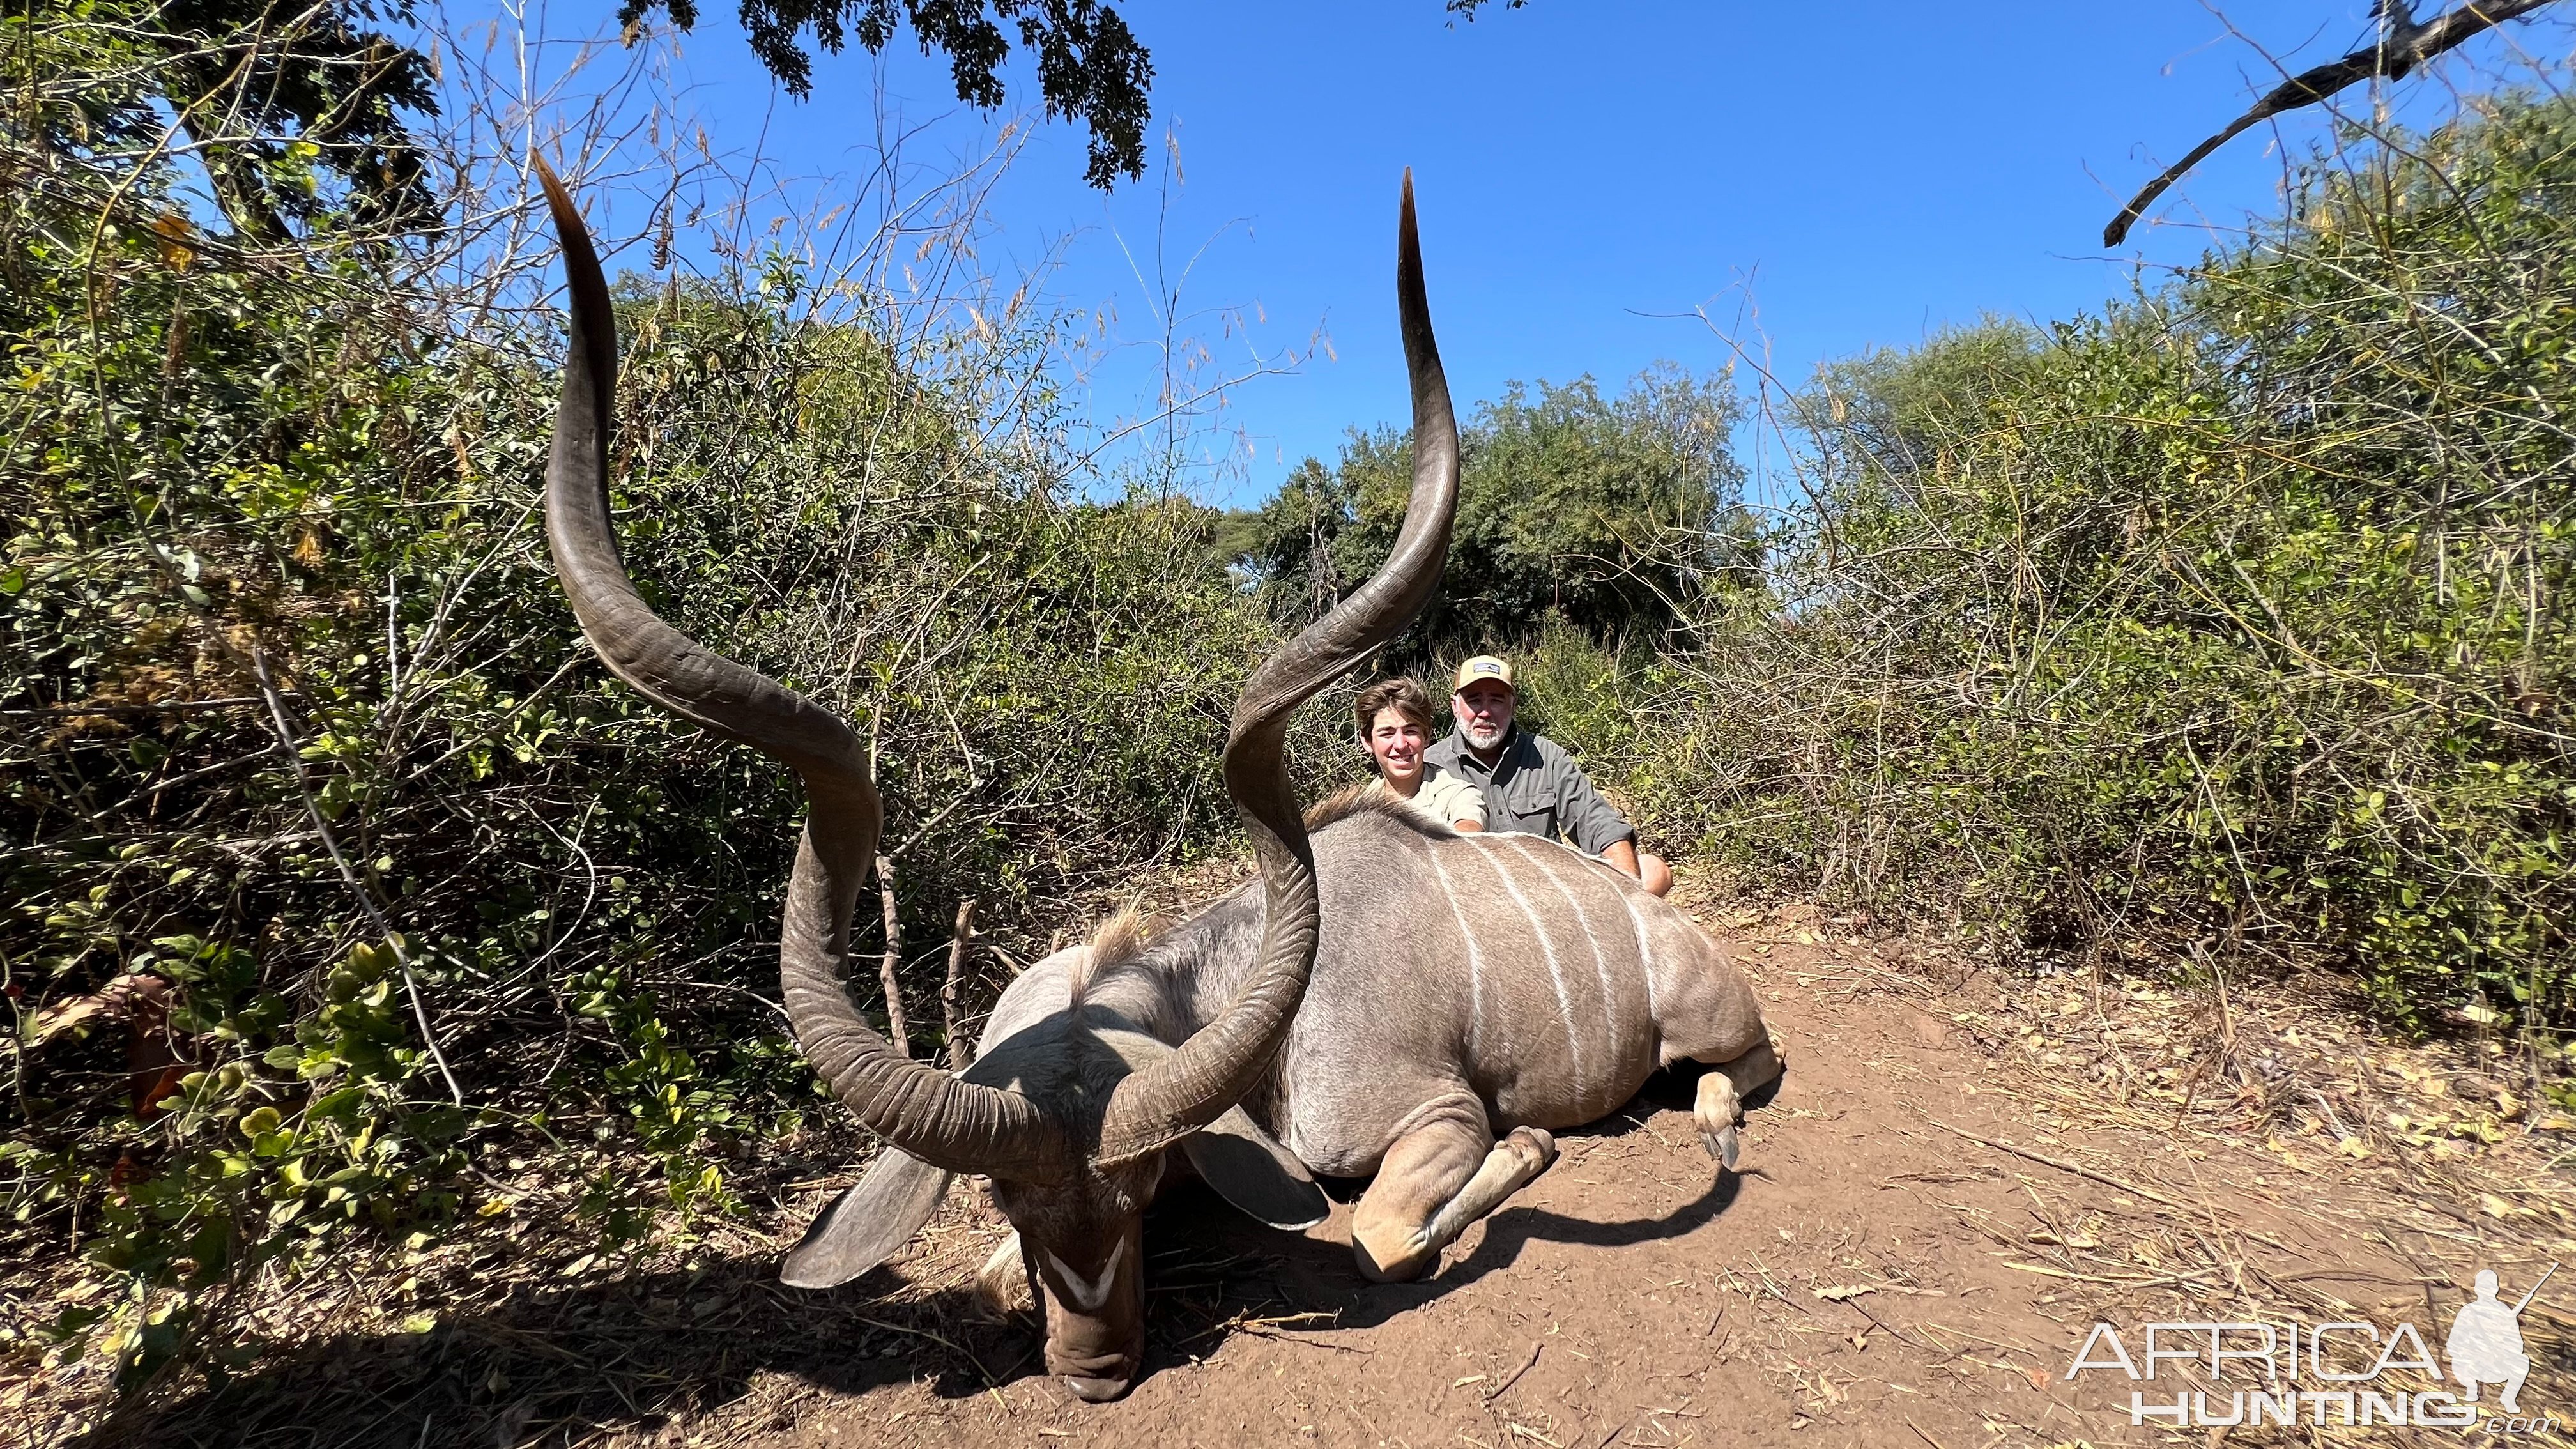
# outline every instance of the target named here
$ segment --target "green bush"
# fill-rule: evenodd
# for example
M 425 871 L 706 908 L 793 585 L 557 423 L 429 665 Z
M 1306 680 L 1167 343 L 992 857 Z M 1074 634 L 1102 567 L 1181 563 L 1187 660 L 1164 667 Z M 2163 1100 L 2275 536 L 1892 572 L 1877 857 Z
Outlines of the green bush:
M 2011 953 L 2067 961 L 2113 956 L 2335 968 L 2363 984 L 2377 1009 L 2412 1023 L 2473 999 L 2537 1023 L 2576 1017 L 2567 923 L 2576 913 L 2569 840 L 2576 813 L 2567 590 L 2576 560 L 2567 405 L 2576 357 L 2576 106 L 2508 100 L 2306 180 L 2285 223 L 2125 306 L 2043 330 L 1997 323 L 1824 369 L 1801 401 L 1814 503 L 1773 559 L 1771 602 L 1706 610 L 1691 647 L 1623 685 L 1655 736 L 1642 795 L 1670 830 L 1695 837 L 1749 884 L 1959 922 Z
M 0 203 L 0 340 L 9 364 L 0 464 L 13 520 L 0 573 L 10 671 L 0 805 L 8 830 L 0 959 L 14 1024 L 0 1250 L 14 1302 L 0 1349 L 21 1366 L 97 1353 L 128 1386 L 190 1361 L 221 1371 L 225 1295 L 357 1240 L 419 1246 L 497 1201 L 478 1163 L 522 1153 L 550 1180 L 588 1182 L 580 1207 L 606 1245 L 687 1241 L 693 1219 L 739 1209 L 731 1181 L 755 1150 L 852 1155 L 862 1148 L 784 1038 L 769 961 L 802 799 L 786 771 L 649 709 L 591 658 L 548 569 L 537 506 L 560 324 L 512 306 L 504 263 L 434 237 L 366 227 L 318 180 L 294 236 L 204 230 L 180 200 L 177 162 L 82 110 L 130 67 L 152 15 L 108 9 L 12 31 L 11 191 Z M 912 311 L 862 273 L 817 277 L 775 252 L 694 280 L 621 280 L 620 513 L 625 556 L 647 594 L 682 628 L 865 720 L 876 738 L 917 1007 L 928 1002 L 957 900 L 974 894 L 1002 940 L 1067 924 L 1068 902 L 1150 859 L 1177 861 L 1232 840 L 1213 761 L 1236 689 L 1272 636 L 1268 622 L 1205 558 L 1210 516 L 1151 489 L 1087 500 L 1073 490 L 1048 377 L 1057 319 L 1008 305 Z
M 1462 476 L 1451 553 L 1437 597 L 1391 656 L 1416 663 L 1436 652 L 1463 654 L 1536 636 L 1551 620 L 1567 621 L 1597 636 L 1655 639 L 1708 597 L 1746 586 L 1759 574 L 1759 540 L 1741 502 L 1742 470 L 1730 451 L 1730 432 L 1742 412 L 1724 377 L 1700 378 L 1665 365 L 1642 373 L 1621 396 L 1605 399 L 1589 377 L 1562 386 L 1510 384 L 1502 397 L 1479 407 L 1461 430 Z M 1230 517 L 1223 536 L 1232 562 L 1283 622 L 1300 624 L 1325 612 L 1375 570 L 1392 549 L 1411 490 L 1410 430 L 1353 431 L 1334 467 L 1307 458 L 1260 509 Z

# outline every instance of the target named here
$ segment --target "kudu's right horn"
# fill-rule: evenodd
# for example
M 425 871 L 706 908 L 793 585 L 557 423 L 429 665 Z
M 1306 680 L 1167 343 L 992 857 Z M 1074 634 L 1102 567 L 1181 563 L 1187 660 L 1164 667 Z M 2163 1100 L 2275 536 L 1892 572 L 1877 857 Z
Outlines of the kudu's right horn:
M 1311 846 L 1283 750 L 1293 710 L 1410 625 L 1434 594 L 1445 562 L 1457 497 L 1460 443 L 1425 296 L 1409 167 L 1405 174 L 1400 211 L 1397 292 L 1412 399 L 1413 486 L 1402 529 L 1390 557 L 1369 581 L 1271 657 L 1247 683 L 1232 718 L 1223 764 L 1224 781 L 1251 837 L 1263 880 L 1266 908 L 1257 970 L 1227 1010 L 1171 1054 L 1119 1082 L 1107 1107 L 1096 1159 L 1106 1166 L 1161 1150 L 1209 1123 L 1253 1089 L 1280 1046 L 1308 985 L 1317 947 L 1321 908 Z
M 569 193 L 541 160 L 536 164 L 562 248 L 570 290 L 570 347 L 546 476 L 546 520 L 553 563 L 587 639 L 610 669 L 654 703 L 721 736 L 754 747 L 800 773 L 810 810 L 792 872 L 782 924 L 781 967 L 784 1004 L 801 1049 L 838 1098 L 870 1128 L 920 1160 L 953 1172 L 1042 1177 L 1070 1168 L 1078 1152 L 1064 1130 L 1025 1096 L 968 1082 L 903 1056 L 872 1030 L 846 997 L 836 975 L 844 957 L 854 901 L 874 858 L 882 811 L 860 740 L 846 722 L 763 675 L 696 643 L 658 618 L 633 587 L 616 552 L 607 485 L 618 351 L 609 291 L 586 227 Z

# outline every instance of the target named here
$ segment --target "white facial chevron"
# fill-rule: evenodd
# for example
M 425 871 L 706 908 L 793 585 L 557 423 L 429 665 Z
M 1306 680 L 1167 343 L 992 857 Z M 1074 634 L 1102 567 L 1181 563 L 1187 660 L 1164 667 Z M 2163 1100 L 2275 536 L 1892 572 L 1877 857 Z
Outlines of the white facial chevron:
M 1041 1250 L 1052 1268 L 1071 1307 L 1082 1312 L 1094 1312 L 1105 1303 L 1125 1246 L 1125 1239 L 1122 1235 L 1096 1277 L 1088 1280 L 1077 1274 L 1059 1257 L 1050 1250 Z

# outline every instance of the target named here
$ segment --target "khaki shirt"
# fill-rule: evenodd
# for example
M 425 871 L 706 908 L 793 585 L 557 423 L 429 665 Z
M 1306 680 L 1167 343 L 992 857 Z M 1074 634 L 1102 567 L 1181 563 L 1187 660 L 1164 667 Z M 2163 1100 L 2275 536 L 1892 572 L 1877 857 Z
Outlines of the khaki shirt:
M 1614 843 L 1635 840 L 1635 831 L 1617 809 L 1600 795 L 1568 754 L 1553 742 L 1515 726 L 1491 768 L 1469 751 L 1462 736 L 1454 732 L 1426 750 L 1426 762 L 1474 786 L 1483 794 L 1486 828 L 1499 833 L 1527 833 L 1570 842 L 1586 854 L 1598 856 Z
M 1454 775 L 1426 764 L 1424 776 L 1415 794 L 1406 803 L 1422 814 L 1445 826 L 1452 826 L 1461 821 L 1471 822 L 1481 827 L 1486 821 L 1486 807 L 1481 793 L 1473 786 Z M 1379 792 L 1392 793 L 1382 777 L 1372 781 L 1370 788 Z

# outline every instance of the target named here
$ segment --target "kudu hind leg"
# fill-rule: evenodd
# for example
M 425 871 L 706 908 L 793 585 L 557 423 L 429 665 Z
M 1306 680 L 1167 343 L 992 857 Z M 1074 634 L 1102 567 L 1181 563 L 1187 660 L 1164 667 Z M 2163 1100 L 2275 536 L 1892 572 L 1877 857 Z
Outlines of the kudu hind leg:
M 1785 1061 L 1775 1042 L 1768 1041 L 1734 1060 L 1711 1068 L 1699 1078 L 1693 1114 L 1705 1148 L 1728 1170 L 1734 1170 L 1740 1154 L 1740 1130 L 1744 1115 L 1743 1099 L 1784 1075 Z
M 1354 1214 L 1353 1247 L 1361 1273 L 1374 1281 L 1396 1281 L 1420 1277 L 1437 1265 L 1440 1253 L 1467 1229 L 1552 1165 L 1557 1154 L 1552 1135 L 1538 1128 L 1517 1127 L 1498 1144 L 1479 1126 L 1449 1121 L 1426 1126 L 1400 1139 L 1387 1153 L 1376 1179 L 1362 1198 Z

